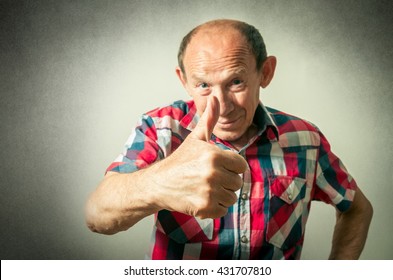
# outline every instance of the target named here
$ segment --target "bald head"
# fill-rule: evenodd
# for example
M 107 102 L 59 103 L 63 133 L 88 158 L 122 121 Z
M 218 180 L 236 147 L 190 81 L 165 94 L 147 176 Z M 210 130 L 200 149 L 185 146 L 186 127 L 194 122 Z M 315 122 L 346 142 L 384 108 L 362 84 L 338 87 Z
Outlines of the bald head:
M 178 63 L 181 70 L 185 75 L 184 59 L 187 48 L 190 43 L 194 38 L 197 39 L 203 37 L 209 40 L 221 40 L 223 35 L 224 36 L 236 35 L 240 33 L 245 40 L 245 43 L 250 51 L 255 57 L 257 70 L 260 70 L 264 61 L 267 57 L 266 48 L 262 37 L 258 30 L 253 26 L 241 21 L 222 19 L 224 20 L 215 20 L 207 22 L 198 26 L 189 32 L 183 39 L 180 46 L 178 54 Z

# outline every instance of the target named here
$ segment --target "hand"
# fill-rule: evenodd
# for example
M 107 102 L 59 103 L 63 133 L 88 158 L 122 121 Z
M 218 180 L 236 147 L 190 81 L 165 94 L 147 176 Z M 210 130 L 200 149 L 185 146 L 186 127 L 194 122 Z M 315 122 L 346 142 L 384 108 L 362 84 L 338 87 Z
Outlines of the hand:
M 217 218 L 223 216 L 227 213 L 229 207 L 237 201 L 236 191 L 242 187 L 242 180 L 239 174 L 244 172 L 247 168 L 247 163 L 244 158 L 232 151 L 226 150 L 222 150 L 214 145 L 208 143 L 214 128 L 218 120 L 220 114 L 218 100 L 212 95 L 208 101 L 206 108 L 195 128 L 176 151 L 166 159 L 155 165 L 153 180 L 158 187 L 155 189 L 156 193 L 156 198 L 161 208 L 179 212 L 201 218 Z

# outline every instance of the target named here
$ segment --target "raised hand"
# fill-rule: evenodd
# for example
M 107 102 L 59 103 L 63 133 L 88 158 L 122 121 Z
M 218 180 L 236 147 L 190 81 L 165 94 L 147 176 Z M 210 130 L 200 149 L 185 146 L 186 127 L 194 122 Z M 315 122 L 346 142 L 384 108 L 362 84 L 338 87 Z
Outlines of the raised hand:
M 214 96 L 210 96 L 205 110 L 195 128 L 176 151 L 166 159 L 159 163 L 155 169 L 157 172 L 153 178 L 155 184 L 160 187 L 155 189 L 156 193 L 156 199 L 162 208 L 183 213 L 201 218 L 217 218 L 223 216 L 227 213 L 227 209 L 237 201 L 236 191 L 242 187 L 242 180 L 239 174 L 244 172 L 247 168 L 247 164 L 244 158 L 232 151 L 225 151 L 209 143 L 211 136 L 220 114 L 218 101 Z

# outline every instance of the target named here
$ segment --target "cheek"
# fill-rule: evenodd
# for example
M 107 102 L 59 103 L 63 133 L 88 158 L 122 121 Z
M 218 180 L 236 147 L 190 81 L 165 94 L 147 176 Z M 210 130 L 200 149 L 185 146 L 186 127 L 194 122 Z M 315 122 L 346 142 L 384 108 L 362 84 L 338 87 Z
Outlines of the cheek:
M 198 114 L 201 116 L 205 110 L 207 103 L 207 97 L 195 96 L 191 95 L 191 96 L 194 101 Z
M 256 109 L 256 108 L 259 103 L 259 93 L 257 94 L 249 92 L 245 94 L 238 99 L 239 104 L 245 111 L 249 119 L 251 115 L 251 119 L 252 118 Z

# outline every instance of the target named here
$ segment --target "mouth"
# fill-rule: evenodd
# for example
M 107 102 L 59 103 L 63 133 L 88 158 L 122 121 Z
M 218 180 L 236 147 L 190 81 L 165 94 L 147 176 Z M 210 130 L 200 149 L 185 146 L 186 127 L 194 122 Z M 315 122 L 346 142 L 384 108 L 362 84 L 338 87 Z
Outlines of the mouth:
M 233 119 L 225 120 L 227 119 L 223 120 L 218 120 L 217 125 L 222 128 L 224 129 L 231 128 L 233 126 L 239 121 L 240 117 L 238 118 Z

